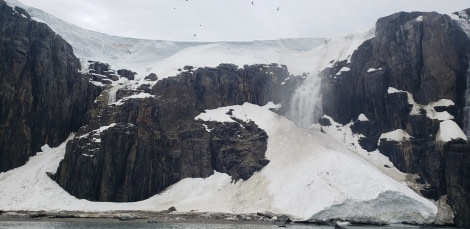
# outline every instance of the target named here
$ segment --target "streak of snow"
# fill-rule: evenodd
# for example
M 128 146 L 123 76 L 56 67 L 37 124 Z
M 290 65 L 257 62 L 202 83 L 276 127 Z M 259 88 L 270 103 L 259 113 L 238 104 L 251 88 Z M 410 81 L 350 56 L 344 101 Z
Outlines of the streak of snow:
M 340 75 L 343 73 L 341 72 L 346 72 L 350 71 L 350 68 L 346 67 L 342 67 L 339 71 L 340 72 L 336 73 L 336 75 Z
M 369 68 L 367 71 L 368 73 L 373 72 L 379 71 L 383 69 L 381 68 L 377 69 L 373 68 Z
M 213 130 L 209 128 L 208 127 L 206 124 L 201 124 L 206 128 L 204 129 L 208 132 L 211 132 Z
M 412 138 L 405 130 L 401 129 L 397 129 L 386 133 L 382 133 L 379 139 L 385 139 L 399 142 L 408 141 Z
M 130 95 L 132 96 L 125 97 L 116 102 L 112 103 L 113 104 L 119 106 L 119 105 L 123 105 L 126 100 L 138 98 L 146 98 L 155 97 L 155 95 L 150 95 L 152 94 L 141 92 L 143 93 L 141 93 L 134 95 Z
M 79 138 L 84 138 L 89 136 L 89 134 L 98 135 L 99 135 L 104 131 L 115 126 L 116 124 L 117 123 L 113 123 L 107 126 L 102 126 L 98 129 L 92 131 L 86 134 L 79 136 Z

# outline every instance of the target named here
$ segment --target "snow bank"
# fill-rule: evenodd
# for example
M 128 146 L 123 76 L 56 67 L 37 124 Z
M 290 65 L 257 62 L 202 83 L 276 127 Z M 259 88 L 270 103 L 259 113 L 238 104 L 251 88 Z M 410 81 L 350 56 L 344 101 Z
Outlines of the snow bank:
M 401 129 L 397 129 L 386 133 L 382 133 L 379 139 L 385 139 L 399 142 L 408 141 L 412 138 L 405 130 Z
M 465 141 L 467 141 L 467 137 L 466 135 L 460 127 L 454 121 L 450 120 L 445 120 L 440 123 L 438 132 L 437 133 L 436 137 L 436 141 L 447 142 L 452 140 L 461 139 Z
M 240 106 L 231 106 L 207 111 L 195 118 L 205 120 L 231 121 L 227 112 L 233 108 L 232 115 L 241 120 L 252 120 L 265 130 L 269 136 L 266 157 L 271 162 L 248 180 L 233 183 L 228 175 L 216 172 L 208 178 L 187 178 L 171 186 L 164 192 L 143 201 L 131 203 L 99 203 L 76 199 L 65 192 L 59 186 L 46 176 L 45 172 L 54 172 L 65 151 L 65 143 L 56 148 L 43 148 L 43 152 L 36 155 L 24 166 L 0 174 L 0 210 L 48 210 L 52 211 L 69 210 L 97 211 L 116 210 L 162 210 L 174 205 L 178 211 L 249 213 L 268 211 L 288 214 L 299 220 L 323 220 L 329 218 L 336 218 L 340 211 L 343 219 L 360 221 L 364 219 L 390 223 L 403 222 L 432 223 L 438 210 L 434 204 L 415 193 L 404 185 L 383 174 L 375 167 L 340 144 L 335 140 L 319 131 L 313 131 L 297 128 L 294 123 L 270 111 L 269 108 L 279 107 L 271 103 L 263 107 L 246 103 Z M 384 213 L 370 219 L 370 215 L 375 212 Z M 351 212 L 351 206 L 355 206 L 356 210 Z
M 354 204 L 357 208 L 373 203 L 379 210 L 390 214 L 386 216 L 382 215 L 376 218 L 388 222 L 412 221 L 414 220 L 431 222 L 437 211 L 436 207 L 432 203 L 418 195 L 404 185 L 381 173 L 378 169 L 339 144 L 333 139 L 318 131 L 308 131 L 297 128 L 289 121 L 267 110 L 272 104 L 262 109 L 257 106 L 248 104 L 241 106 L 233 106 L 208 111 L 195 118 L 199 119 L 227 121 L 227 112 L 233 108 L 233 115 L 242 120 L 252 120 L 267 131 L 269 138 L 266 156 L 270 161 L 268 165 L 248 180 L 237 183 L 235 187 L 229 189 L 238 190 L 233 194 L 227 196 L 235 195 L 235 207 L 240 210 L 250 212 L 263 210 L 268 211 L 289 213 L 298 219 L 309 220 L 323 220 L 327 218 L 335 218 L 335 214 L 325 215 L 325 212 L 337 209 L 344 215 L 344 219 L 361 219 L 360 214 L 374 214 L 357 211 L 352 212 L 340 206 L 347 206 Z M 380 205 L 385 202 L 379 195 L 386 195 L 390 197 L 389 203 L 395 202 L 394 206 L 403 209 L 412 210 L 421 217 L 412 216 L 413 214 L 407 211 L 392 212 L 389 205 Z M 251 205 L 253 200 L 257 202 L 256 206 Z

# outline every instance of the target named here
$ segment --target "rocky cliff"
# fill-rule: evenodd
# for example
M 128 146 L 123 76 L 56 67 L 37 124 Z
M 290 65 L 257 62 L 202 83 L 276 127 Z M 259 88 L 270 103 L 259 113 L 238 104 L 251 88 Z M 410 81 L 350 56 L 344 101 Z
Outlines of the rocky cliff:
M 470 148 L 465 137 L 454 137 L 463 131 L 465 96 L 469 65 L 470 41 L 458 23 L 448 16 L 435 13 L 399 13 L 379 19 L 376 24 L 376 36 L 362 44 L 352 57 L 350 62 L 345 61 L 336 63 L 334 67 L 322 71 L 323 112 L 341 124 L 353 122 L 351 129 L 357 134 L 362 134 L 360 141 L 361 147 L 369 151 L 378 150 L 389 158 L 399 170 L 406 172 L 419 174 L 429 186 L 422 192 L 424 196 L 438 200 L 442 195 L 447 195 L 449 203 L 454 210 L 457 225 L 466 226 L 470 225 Z M 442 134 L 449 130 L 453 136 L 449 139 L 444 139 Z M 389 137 L 393 134 L 402 133 L 398 138 Z M 359 119 L 359 114 L 364 114 L 366 118 Z M 448 129 L 448 124 L 453 126 L 458 128 Z M 328 122 L 320 122 L 327 126 Z
M 92 115 L 87 125 L 80 128 L 75 138 L 68 143 L 64 160 L 62 161 L 54 178 L 65 190 L 79 198 L 101 201 L 136 201 L 148 198 L 180 180 L 189 177 L 208 177 L 216 171 L 229 174 L 235 182 L 240 179 L 247 179 L 269 162 L 264 156 L 267 144 L 267 134 L 251 122 L 245 122 L 235 119 L 236 123 L 226 123 L 222 125 L 215 122 L 206 122 L 194 120 L 196 116 L 205 110 L 230 105 L 242 104 L 246 102 L 263 105 L 271 101 L 279 103 L 288 97 L 298 83 L 295 79 L 285 81 L 289 76 L 287 69 L 276 65 L 258 65 L 239 67 L 229 64 L 222 64 L 215 68 L 199 68 L 195 70 L 188 66 L 179 76 L 159 80 L 153 87 L 142 85 L 137 89 L 123 88 L 118 91 L 117 102 L 110 104 Z M 124 95 L 129 97 L 120 99 Z
M 47 25 L 33 21 L 25 10 L 17 7 L 13 9 L 6 5 L 4 1 L 0 1 L 0 172 L 8 170 L 22 165 L 45 144 L 56 146 L 65 140 L 72 131 L 77 131 L 82 126 L 87 109 L 101 89 L 89 83 L 85 76 L 79 73 L 80 63 L 73 53 L 71 46 L 64 40 L 50 29 Z
M 267 146 L 267 134 L 251 121 L 246 122 L 232 117 L 235 122 L 221 124 L 208 121 L 195 120 L 196 116 L 205 110 L 248 102 L 263 105 L 271 101 L 284 105 L 277 113 L 285 113 L 293 90 L 299 85 L 300 79 L 289 75 L 286 66 L 270 65 L 255 65 L 239 67 L 231 64 L 222 64 L 215 68 L 196 68 L 186 65 L 178 76 L 159 80 L 155 73 L 144 77 L 147 82 L 133 87 L 135 72 L 124 69 L 114 71 L 106 64 L 91 61 L 89 74 L 79 73 L 80 65 L 68 44 L 45 25 L 31 20 L 27 12 L 19 8 L 12 9 L 0 1 L 0 172 L 23 165 L 44 144 L 55 146 L 64 141 L 71 132 L 76 132 L 75 137 L 68 142 L 65 155 L 56 173 L 48 175 L 72 195 L 90 200 L 126 202 L 146 199 L 184 178 L 193 177 L 208 177 L 216 171 L 229 174 L 234 182 L 247 179 L 270 162 L 264 156 Z M 469 63 L 470 41 L 456 21 L 443 14 L 412 12 L 395 14 L 378 20 L 376 27 L 376 36 L 362 44 L 349 61 L 336 62 L 333 67 L 322 71 L 323 113 L 341 124 L 351 123 L 351 131 L 360 136 L 360 147 L 369 151 L 377 150 L 388 157 L 399 170 L 419 174 L 425 187 L 421 192 L 426 197 L 437 200 L 446 197 L 455 214 L 455 223 L 460 226 L 470 226 L 470 146 L 466 137 L 460 134 L 465 127 L 465 113 Z M 116 92 L 110 89 L 122 83 L 124 79 L 127 84 Z M 459 16 L 468 19 L 469 9 Z M 324 125 L 329 125 L 328 119 L 319 120 Z

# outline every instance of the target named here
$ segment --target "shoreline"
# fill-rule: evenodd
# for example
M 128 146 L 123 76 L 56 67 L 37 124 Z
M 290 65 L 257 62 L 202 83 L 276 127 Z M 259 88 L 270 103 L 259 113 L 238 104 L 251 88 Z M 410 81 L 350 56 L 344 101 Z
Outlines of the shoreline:
M 96 212 L 68 211 L 53 212 L 41 211 L 0 211 L 0 221 L 34 221 L 73 222 L 119 222 L 152 223 L 196 223 L 219 224 L 247 224 L 270 225 L 283 225 L 291 223 L 289 218 L 278 220 L 277 217 L 274 219 L 269 218 L 264 215 L 259 213 L 243 214 L 218 213 L 206 212 L 191 212 L 187 213 L 179 212 L 166 212 L 138 211 L 118 211 Z M 301 222 L 292 222 L 298 224 L 306 224 Z M 312 225 L 319 225 L 312 223 L 308 223 Z
M 170 210 L 160 211 L 130 211 L 122 210 L 98 212 L 72 211 L 59 211 L 55 212 L 51 211 L 0 211 L 0 222 L 11 221 L 51 222 L 83 222 L 114 223 L 125 222 L 129 223 L 170 224 L 184 223 L 193 224 L 222 224 L 271 225 L 281 227 L 289 225 L 334 226 L 338 223 L 345 223 L 349 226 L 390 226 L 386 224 L 363 223 L 357 222 L 341 222 L 341 220 L 324 222 L 318 222 L 296 221 L 285 215 L 279 215 L 268 212 L 260 213 L 251 213 L 241 214 L 213 212 L 179 212 Z M 424 225 L 401 223 L 403 225 L 415 226 L 418 227 L 429 226 L 433 228 L 454 228 L 456 225 Z

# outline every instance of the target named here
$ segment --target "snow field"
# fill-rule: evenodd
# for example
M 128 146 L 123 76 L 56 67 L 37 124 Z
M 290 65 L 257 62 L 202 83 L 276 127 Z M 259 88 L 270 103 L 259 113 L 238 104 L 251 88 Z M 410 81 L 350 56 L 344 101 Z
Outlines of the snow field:
M 239 119 L 253 121 L 266 131 L 269 137 L 266 157 L 271 162 L 248 180 L 233 183 L 228 175 L 216 172 L 208 178 L 187 178 L 171 186 L 164 192 L 143 201 L 128 203 L 103 203 L 80 200 L 68 194 L 47 176 L 44 172 L 54 172 L 65 152 L 65 143 L 56 148 L 44 147 L 42 152 L 31 158 L 26 165 L 0 174 L 0 210 L 39 210 L 54 211 L 67 210 L 90 211 L 129 210 L 164 210 L 174 205 L 179 212 L 212 212 L 251 213 L 265 211 L 288 214 L 298 220 L 323 220 L 329 218 L 336 218 L 337 211 L 345 210 L 341 216 L 346 220 L 360 219 L 361 213 L 366 216 L 371 213 L 347 210 L 352 204 L 358 208 L 371 205 L 376 207 L 375 211 L 388 213 L 378 217 L 381 221 L 390 223 L 403 222 L 431 223 L 434 219 L 438 210 L 434 204 L 415 193 L 404 185 L 385 175 L 372 165 L 346 148 L 330 137 L 318 131 L 310 131 L 296 127 L 294 123 L 268 110 L 277 106 L 271 103 L 263 107 L 246 103 L 241 106 L 232 106 L 206 111 L 195 119 L 228 121 L 225 113 L 230 109 L 234 109 L 233 116 Z M 383 199 L 377 197 L 386 195 L 389 201 L 384 204 Z M 407 209 L 407 211 L 397 211 L 392 209 Z

